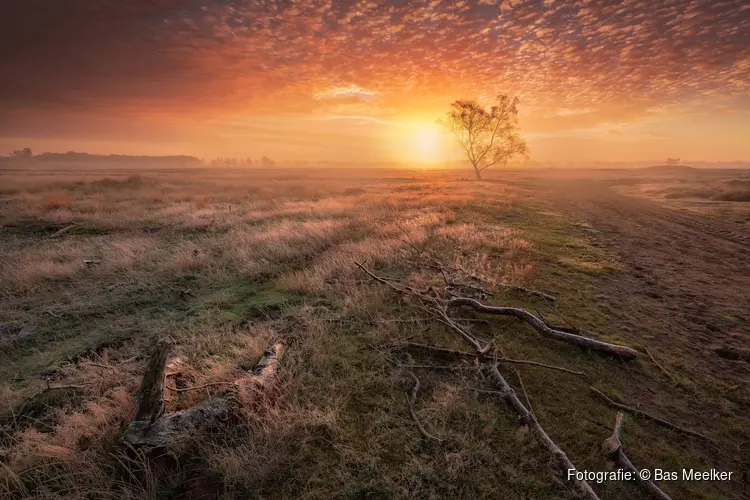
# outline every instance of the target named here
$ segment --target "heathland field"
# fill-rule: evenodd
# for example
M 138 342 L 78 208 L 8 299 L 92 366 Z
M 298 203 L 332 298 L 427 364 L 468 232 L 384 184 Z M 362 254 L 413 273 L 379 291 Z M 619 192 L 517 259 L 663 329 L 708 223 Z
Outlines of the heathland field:
M 750 173 L 738 171 L 711 174 L 713 211 L 690 209 L 674 187 L 706 184 L 681 172 L 494 172 L 487 181 L 465 180 L 463 172 L 251 169 L 0 170 L 0 498 L 575 498 L 575 490 L 528 421 L 521 421 L 497 385 L 491 369 L 494 363 L 534 418 L 579 470 L 615 471 L 601 445 L 612 433 L 618 403 L 626 406 L 621 437 L 624 451 L 637 468 L 734 471 L 731 481 L 668 481 L 658 485 L 673 498 L 743 498 L 750 490 L 742 481 L 750 464 L 750 293 L 749 229 L 745 204 L 721 193 L 747 187 Z M 119 441 L 136 408 L 136 395 L 151 353 L 167 340 L 171 344 L 164 391 L 166 415 L 235 392 L 230 415 L 214 425 L 173 437 L 167 454 L 125 448 Z M 521 307 L 558 330 L 638 350 L 632 360 L 550 338 L 511 316 L 487 315 L 465 306 L 435 307 L 464 296 L 489 305 Z M 270 346 L 284 345 L 273 380 L 257 391 L 237 386 Z M 636 482 L 589 482 L 601 498 L 648 498 Z M 473 356 L 472 341 L 488 350 Z M 555 296 L 553 302 L 528 288 Z

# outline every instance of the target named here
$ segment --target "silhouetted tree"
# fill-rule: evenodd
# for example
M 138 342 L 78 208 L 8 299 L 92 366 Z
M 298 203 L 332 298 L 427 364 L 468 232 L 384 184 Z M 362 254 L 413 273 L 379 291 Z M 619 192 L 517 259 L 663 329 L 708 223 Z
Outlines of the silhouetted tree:
M 15 150 L 10 153 L 10 158 L 18 159 L 26 161 L 30 161 L 32 159 L 33 155 L 31 148 L 26 148 L 19 150 Z
M 666 161 L 666 165 L 672 166 L 676 166 L 679 165 L 680 161 L 680 158 L 676 158 L 669 157 Z
M 261 161 L 261 166 L 264 168 L 269 168 L 274 166 L 275 162 L 267 157 L 263 156 L 260 161 Z
M 497 103 L 487 110 L 474 100 L 458 100 L 451 103 L 451 109 L 439 123 L 454 134 L 474 169 L 477 179 L 481 179 L 482 171 L 494 165 L 503 165 L 515 156 L 528 157 L 528 147 L 519 134 L 518 119 L 518 98 L 502 94 L 497 97 Z

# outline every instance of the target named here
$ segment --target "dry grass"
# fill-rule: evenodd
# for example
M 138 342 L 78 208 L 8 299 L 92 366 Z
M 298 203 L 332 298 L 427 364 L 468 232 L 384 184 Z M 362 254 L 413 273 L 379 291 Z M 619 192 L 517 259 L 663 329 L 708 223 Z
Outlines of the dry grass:
M 617 186 L 620 191 L 629 195 L 646 197 L 677 208 L 685 210 L 750 225 L 750 189 L 750 177 L 745 171 L 718 170 L 720 171 L 701 171 L 687 175 L 666 175 L 653 178 L 634 178 Z
M 480 383 L 469 373 L 418 373 L 422 384 L 416 411 L 422 423 L 445 441 L 440 448 L 423 441 L 403 403 L 413 380 L 388 360 L 399 356 L 382 347 L 401 338 L 459 348 L 459 340 L 438 325 L 422 322 L 389 291 L 367 281 L 353 263 L 361 260 L 379 271 L 423 284 L 440 284 L 440 277 L 426 271 L 410 244 L 429 251 L 447 263 L 484 278 L 492 288 L 502 282 L 532 286 L 549 271 L 548 262 L 564 264 L 574 297 L 589 283 L 586 265 L 609 271 L 610 255 L 585 246 L 585 261 L 570 252 L 572 236 L 550 249 L 550 225 L 564 222 L 536 215 L 540 210 L 519 174 L 506 174 L 502 183 L 461 182 L 456 175 L 430 172 L 214 171 L 195 169 L 189 177 L 173 172 L 69 172 L 56 176 L 43 172 L 10 178 L 0 198 L 0 283 L 0 323 L 34 326 L 35 334 L 0 333 L 0 495 L 33 498 L 160 498 L 168 496 L 242 498 L 481 498 L 507 491 L 509 497 L 570 498 L 546 466 L 548 459 L 529 436 L 519 435 L 515 418 L 492 397 L 469 390 Z M 157 337 L 174 341 L 168 385 L 181 388 L 234 380 L 256 363 L 266 346 L 283 337 L 289 344 L 277 388 L 262 398 L 243 392 L 239 423 L 223 434 L 185 437 L 190 453 L 178 469 L 162 470 L 142 458 L 117 454 L 116 441 L 133 408 L 133 398 L 150 344 Z M 573 414 L 568 394 L 586 394 L 579 382 L 530 371 L 523 374 L 540 418 L 552 423 L 551 432 L 582 466 L 603 468 L 596 446 L 603 432 L 577 416 L 608 422 L 610 410 L 577 401 Z M 626 368 L 612 376 L 610 362 L 573 350 L 531 342 L 528 330 L 515 326 L 501 336 L 506 354 L 580 365 L 596 379 L 626 381 Z M 199 391 L 167 392 L 169 410 L 185 409 L 222 388 L 218 386 Z M 664 456 L 679 463 L 685 457 L 669 448 L 669 436 L 648 434 Z M 55 385 L 81 385 L 84 389 L 43 392 L 42 376 Z M 58 239 L 47 237 L 72 221 L 78 225 Z M 607 493 L 626 495 L 635 491 L 611 484 Z M 498 287 L 498 300 L 519 303 Z M 480 328 L 476 334 L 489 336 L 493 330 Z M 102 261 L 88 267 L 83 259 Z

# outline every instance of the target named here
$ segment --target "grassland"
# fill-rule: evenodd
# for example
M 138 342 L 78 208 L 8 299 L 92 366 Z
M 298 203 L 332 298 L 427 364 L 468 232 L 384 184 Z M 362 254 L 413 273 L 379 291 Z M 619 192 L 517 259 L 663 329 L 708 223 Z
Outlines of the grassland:
M 386 171 L 147 170 L 143 171 L 4 172 L 0 204 L 0 420 L 0 494 L 15 498 L 288 498 L 573 498 L 547 454 L 497 396 L 475 390 L 488 387 L 467 362 L 454 370 L 413 369 L 422 384 L 415 407 L 419 420 L 440 442 L 422 438 L 404 399 L 414 380 L 398 363 L 447 363 L 427 356 L 416 358 L 392 347 L 405 340 L 462 349 L 462 339 L 359 271 L 354 261 L 365 261 L 376 271 L 426 287 L 438 280 L 410 245 L 485 279 L 494 295 L 491 302 L 537 308 L 557 322 L 570 321 L 604 340 L 638 346 L 649 342 L 635 317 L 624 318 L 618 300 L 602 291 L 601 283 L 628 272 L 613 249 L 598 244 L 587 221 L 565 213 L 542 193 L 534 176 L 508 172 L 486 182 L 465 181 L 454 173 Z M 520 375 L 538 420 L 580 469 L 609 470 L 599 445 L 610 434 L 615 412 L 588 393 L 591 384 L 615 398 L 659 412 L 661 404 L 720 443 L 719 450 L 628 415 L 623 439 L 629 456 L 638 466 L 667 469 L 723 467 L 740 472 L 737 443 L 749 438 L 746 388 L 722 404 L 714 423 L 706 422 L 716 388 L 703 378 L 674 385 L 648 357 L 627 363 L 540 338 L 528 325 L 465 314 L 467 324 L 479 338 L 494 338 L 507 357 L 529 359 L 585 371 L 589 380 L 529 366 L 505 373 L 517 388 Z M 170 364 L 183 388 L 232 380 L 258 360 L 266 347 L 279 338 L 288 343 L 277 390 L 259 405 L 247 406 L 238 424 L 223 432 L 184 439 L 187 452 L 168 466 L 117 455 L 117 441 L 133 410 L 135 393 L 151 346 L 157 339 L 169 339 L 177 346 Z M 676 498 L 740 498 L 741 484 L 676 482 L 663 487 Z M 200 391 L 168 392 L 168 410 L 187 408 L 219 389 L 208 387 Z M 556 294 L 560 305 L 556 313 L 544 301 L 514 294 L 499 284 L 519 284 Z M 641 498 L 633 484 L 608 483 L 593 486 L 603 498 Z M 56 238 L 49 237 L 72 223 L 76 224 Z M 44 391 L 49 384 L 68 388 Z
M 653 172 L 645 171 L 614 182 L 619 191 L 629 195 L 644 197 L 683 210 L 718 219 L 729 220 L 745 225 L 750 225 L 750 175 L 744 170 L 721 170 L 681 169 L 677 167 L 676 169 Z

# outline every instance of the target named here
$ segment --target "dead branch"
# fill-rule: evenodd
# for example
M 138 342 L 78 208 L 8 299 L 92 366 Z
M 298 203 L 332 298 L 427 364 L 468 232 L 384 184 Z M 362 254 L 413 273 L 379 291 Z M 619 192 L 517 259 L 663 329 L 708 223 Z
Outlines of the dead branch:
M 533 408 L 531 403 L 530 398 L 523 383 L 521 375 L 519 370 L 513 366 L 511 367 L 516 375 L 520 387 L 523 393 L 530 413 L 535 416 Z
M 425 344 L 409 342 L 402 342 L 404 343 L 399 343 L 392 346 L 394 348 L 410 349 L 431 351 L 434 352 L 451 356 L 476 357 L 477 353 L 473 352 L 456 350 Z
M 547 304 L 554 312 L 558 316 L 570 327 L 569 330 L 572 333 L 581 333 L 581 330 L 577 327 L 570 321 L 560 312 L 558 307 L 554 304 Z M 557 328 L 560 329 L 562 328 Z
M 44 312 L 50 315 L 59 320 L 62 319 L 61 316 L 49 309 L 45 309 L 45 311 Z
M 671 423 L 665 420 L 638 409 L 622 404 L 615 402 L 595 387 L 591 386 L 590 390 L 606 402 L 611 407 L 636 415 L 649 419 L 667 428 L 713 443 L 714 441 L 700 433 Z
M 576 470 L 574 465 L 565 454 L 546 433 L 534 416 L 523 404 L 518 398 L 514 390 L 512 389 L 499 371 L 496 364 L 489 364 L 490 372 L 492 378 L 499 390 L 500 394 L 506 402 L 517 414 L 524 425 L 527 425 L 542 446 L 554 457 L 561 469 L 565 472 L 565 476 L 568 477 L 568 471 Z M 586 481 L 573 480 L 573 485 L 579 497 L 591 500 L 600 500 L 597 495 Z
M 550 329 L 540 319 L 524 310 L 515 308 L 503 308 L 487 306 L 476 300 L 462 297 L 446 300 L 417 293 L 405 288 L 399 287 L 376 275 L 357 262 L 357 266 L 372 278 L 403 294 L 408 292 L 414 294 L 425 309 L 435 315 L 437 319 L 461 335 L 467 343 L 474 348 L 476 359 L 487 355 L 492 346 L 491 341 L 484 346 L 466 330 L 451 319 L 447 312 L 447 306 L 469 305 L 480 312 L 513 316 L 528 322 L 544 335 L 587 347 L 591 347 L 631 358 L 636 356 L 637 352 L 629 348 L 610 344 Z M 523 423 L 530 428 L 540 443 L 548 450 L 565 472 L 567 478 L 569 470 L 577 470 L 565 454 L 547 435 L 534 416 L 520 401 L 513 390 L 504 379 L 497 368 L 498 363 L 490 364 L 492 378 L 500 390 L 503 398 L 515 411 Z M 591 500 L 600 500 L 586 481 L 573 480 L 573 485 L 580 498 Z M 574 336 L 574 340 L 567 338 Z
M 86 366 L 90 366 L 102 368 L 107 369 L 117 369 L 117 366 L 111 365 L 102 364 L 94 362 L 88 362 L 87 364 L 86 362 Z M 165 375 L 168 376 L 169 374 Z
M 503 363 L 519 364 L 540 367 L 563 372 L 582 377 L 587 377 L 586 373 L 581 371 L 577 371 L 562 367 L 528 360 L 514 359 L 507 358 L 503 357 L 499 357 L 496 361 Z
M 677 380 L 673 374 L 668 371 L 656 360 L 652 354 L 648 349 L 644 347 L 644 349 L 647 354 L 653 363 L 670 379 L 673 383 L 678 384 Z
M 266 388 L 277 374 L 280 357 L 283 352 L 283 344 L 277 343 L 266 351 L 254 370 L 245 377 L 233 382 L 231 387 L 212 398 L 186 410 L 173 412 L 159 416 L 156 420 L 152 421 L 142 418 L 135 418 L 126 429 L 121 439 L 123 445 L 137 448 L 142 446 L 148 449 L 169 447 L 179 442 L 179 437 L 193 431 L 204 432 L 223 424 L 232 418 L 237 404 L 235 387 L 248 383 L 259 389 Z M 159 373 L 162 394 L 164 382 L 164 368 L 166 361 L 166 353 L 159 349 L 151 359 L 142 385 L 151 383 L 152 377 L 148 374 Z M 153 388 L 144 392 L 149 394 L 157 392 Z M 144 412 L 136 411 L 136 417 L 140 416 Z M 161 372 L 156 371 L 160 366 Z M 139 411 L 141 406 L 139 398 Z
M 472 366 L 438 365 L 426 364 L 402 364 L 396 363 L 396 367 L 407 369 L 430 369 L 437 370 L 460 371 L 472 370 L 475 368 Z
M 224 386 L 228 385 L 233 386 L 237 386 L 236 382 L 215 382 L 213 383 L 209 383 L 198 386 L 185 388 L 178 388 L 170 386 L 164 386 L 168 389 L 174 392 L 187 392 L 201 389 L 214 386 Z
M 624 453 L 620 438 L 623 416 L 623 412 L 618 412 L 616 416 L 613 434 L 603 442 L 603 449 L 606 455 L 620 468 L 633 474 L 640 487 L 641 487 L 655 499 L 664 500 L 670 500 L 672 499 L 650 480 L 645 480 L 640 477 L 639 471 L 632 463 Z
M 462 327 L 454 322 L 445 312 L 439 309 L 435 308 L 434 311 L 438 316 L 438 320 L 458 333 L 474 348 L 476 352 L 482 355 L 488 353 L 491 347 L 491 343 L 489 343 L 485 346 L 482 346 L 478 340 Z
M 449 287 L 458 288 L 466 288 L 480 293 L 490 297 L 494 296 L 494 294 L 484 289 L 484 288 L 467 283 L 445 278 L 446 282 Z
M 544 336 L 582 347 L 617 356 L 627 360 L 637 358 L 638 352 L 634 349 L 628 347 L 601 341 L 580 335 L 550 328 L 545 322 L 524 309 L 512 307 L 499 307 L 486 305 L 473 298 L 465 297 L 455 297 L 446 300 L 431 296 L 426 293 L 407 286 L 397 286 L 388 280 L 378 276 L 369 270 L 362 263 L 354 262 L 358 267 L 375 280 L 402 294 L 410 294 L 423 302 L 432 303 L 433 307 L 423 306 L 429 311 L 436 315 L 437 319 L 456 331 L 469 342 L 476 351 L 483 354 L 490 351 L 491 342 L 484 346 L 476 339 L 447 315 L 446 308 L 452 306 L 468 306 L 479 312 L 496 315 L 511 316 L 522 320 L 529 324 Z
M 420 383 L 418 378 L 414 374 L 410 372 L 410 375 L 415 379 L 415 384 L 412 391 L 411 398 L 405 392 L 406 399 L 412 419 L 414 420 L 421 434 L 426 438 L 435 440 L 441 443 L 441 439 L 440 439 L 429 434 L 419 420 L 414 408 L 416 401 L 418 391 L 420 387 Z
M 69 225 L 62 228 L 51 235 L 48 237 L 51 239 L 57 238 L 63 235 L 71 230 L 79 224 L 73 223 L 69 224 Z
M 36 395 L 44 393 L 55 390 L 83 390 L 87 386 L 79 385 L 62 385 L 60 386 L 49 386 L 39 391 Z
M 465 297 L 459 297 L 445 301 L 445 306 L 468 306 L 482 313 L 517 317 L 530 325 L 544 336 L 582 347 L 618 356 L 624 359 L 634 359 L 639 352 L 631 348 L 601 341 L 579 335 L 552 329 L 541 320 L 524 309 L 512 307 L 499 307 L 486 305 L 474 299 Z
M 472 357 L 476 357 L 478 354 L 467 351 L 454 350 L 425 344 L 406 342 L 393 347 L 410 348 L 421 350 L 432 351 L 437 353 L 451 356 Z M 586 378 L 587 376 L 585 372 L 572 370 L 567 368 L 538 362 L 529 360 L 507 358 L 503 356 L 495 358 L 498 362 L 514 364 L 518 364 L 534 366 L 555 370 Z
M 498 286 L 509 289 L 509 290 L 522 293 L 529 295 L 538 297 L 552 303 L 556 302 L 556 297 L 546 293 L 539 291 L 527 288 L 522 286 L 504 283 L 498 283 Z

